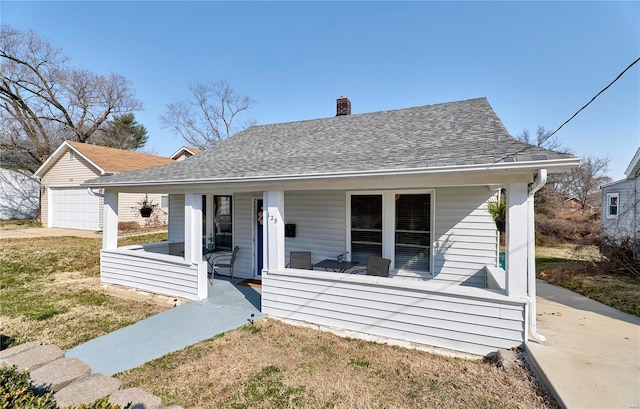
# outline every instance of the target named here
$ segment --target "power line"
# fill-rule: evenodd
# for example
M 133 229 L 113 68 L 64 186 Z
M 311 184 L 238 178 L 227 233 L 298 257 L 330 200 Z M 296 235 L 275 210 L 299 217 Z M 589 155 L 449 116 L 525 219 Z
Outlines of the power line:
M 541 145 L 543 143 L 556 133 L 565 125 L 569 122 L 596 99 L 600 95 L 605 91 L 612 85 L 634 65 L 640 61 L 640 57 L 633 62 L 626 68 L 611 82 L 604 88 L 599 92 L 586 104 L 581 108 L 572 116 L 553 132 L 542 139 L 543 140 L 537 144 Z

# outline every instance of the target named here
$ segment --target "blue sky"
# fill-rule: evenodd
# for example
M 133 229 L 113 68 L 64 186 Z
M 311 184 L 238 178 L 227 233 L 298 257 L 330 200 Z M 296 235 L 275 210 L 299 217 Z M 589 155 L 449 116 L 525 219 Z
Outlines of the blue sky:
M 115 72 L 126 77 L 146 109 L 135 114 L 138 121 L 147 127 L 150 137 L 147 148 L 157 154 L 170 155 L 184 143 L 180 138 L 160 126 L 159 117 L 170 102 L 189 98 L 188 84 L 199 81 L 226 79 L 238 93 L 251 96 L 258 104 L 250 114 L 260 124 L 335 116 L 335 100 L 342 95 L 350 97 L 353 114 L 431 104 L 486 96 L 510 133 L 516 135 L 527 129 L 534 134 L 539 124 L 554 131 L 640 55 L 640 2 L 232 2 L 129 2 L 125 1 L 17 2 L 3 0 L 0 4 L 0 22 L 21 29 L 33 29 L 63 50 L 73 65 L 104 74 Z M 640 144 L 640 62 L 558 133 L 561 142 L 579 156 L 610 157 L 610 176 L 619 180 Z

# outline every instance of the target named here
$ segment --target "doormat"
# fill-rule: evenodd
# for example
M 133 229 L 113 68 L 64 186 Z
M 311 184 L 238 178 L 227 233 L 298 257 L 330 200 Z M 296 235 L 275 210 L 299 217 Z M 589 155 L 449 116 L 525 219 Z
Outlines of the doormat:
M 238 283 L 237 284 L 237 285 L 242 286 L 247 286 L 255 288 L 261 288 L 261 280 L 251 279 L 246 279 Z

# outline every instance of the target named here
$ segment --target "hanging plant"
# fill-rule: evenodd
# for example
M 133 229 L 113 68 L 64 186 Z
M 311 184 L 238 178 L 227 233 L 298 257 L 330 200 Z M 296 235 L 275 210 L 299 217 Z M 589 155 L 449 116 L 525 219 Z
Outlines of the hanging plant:
M 487 209 L 496 224 L 497 229 L 501 232 L 505 232 L 506 222 L 506 200 L 503 195 L 499 200 L 492 201 L 488 203 Z
M 142 217 L 146 218 L 150 217 L 154 210 L 158 208 L 158 204 L 154 203 L 152 199 L 148 199 L 148 195 L 145 194 L 145 197 L 141 201 L 137 202 L 137 207 L 134 207 L 134 209 L 137 209 Z

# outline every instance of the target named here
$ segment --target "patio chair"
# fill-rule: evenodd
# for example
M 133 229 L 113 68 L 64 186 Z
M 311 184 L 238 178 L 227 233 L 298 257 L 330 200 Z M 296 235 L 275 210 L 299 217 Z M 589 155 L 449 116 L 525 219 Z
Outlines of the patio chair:
M 183 242 L 177 242 L 173 243 L 169 243 L 169 255 L 182 256 L 184 256 L 185 247 L 184 249 L 185 243 Z
M 287 266 L 288 268 L 313 270 L 313 265 L 311 261 L 311 251 L 291 251 L 290 254 L 290 262 Z
M 389 276 L 390 259 L 383 258 L 375 256 L 373 256 L 368 259 L 368 261 L 366 269 L 361 269 L 352 271 L 352 274 L 358 274 L 364 271 L 366 275 L 374 276 L 387 277 Z
M 239 246 L 235 246 L 231 254 L 225 254 L 215 257 L 211 259 L 211 282 L 213 282 L 214 277 L 216 273 L 221 275 L 218 270 L 221 269 L 228 269 L 230 273 L 231 280 L 233 281 L 234 276 L 233 269 L 237 254 L 239 250 Z

